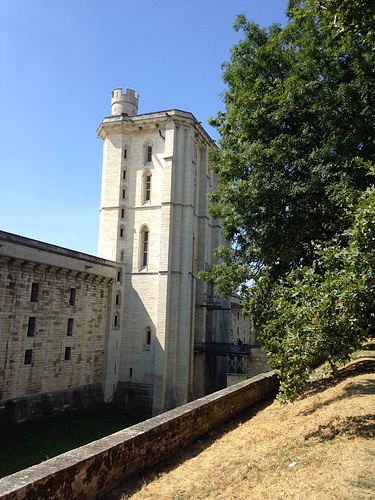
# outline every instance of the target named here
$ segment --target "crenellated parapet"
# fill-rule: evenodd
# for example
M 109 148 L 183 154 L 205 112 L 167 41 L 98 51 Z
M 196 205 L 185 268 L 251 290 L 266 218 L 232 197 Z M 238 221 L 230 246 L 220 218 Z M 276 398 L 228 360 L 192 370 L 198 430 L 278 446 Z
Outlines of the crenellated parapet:
M 112 93 L 111 101 L 112 111 L 112 116 L 115 116 L 125 114 L 129 116 L 133 116 L 137 115 L 138 108 L 139 94 L 133 90 L 127 88 L 125 94 L 122 93 L 122 88 L 116 88 Z

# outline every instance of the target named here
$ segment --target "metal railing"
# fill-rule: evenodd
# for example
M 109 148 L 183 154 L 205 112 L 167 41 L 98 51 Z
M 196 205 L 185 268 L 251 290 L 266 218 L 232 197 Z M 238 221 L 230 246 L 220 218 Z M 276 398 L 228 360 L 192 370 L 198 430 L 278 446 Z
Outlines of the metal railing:
M 194 345 L 194 349 L 196 352 L 200 352 L 218 354 L 222 354 L 226 355 L 229 354 L 235 354 L 246 355 L 250 354 L 251 349 L 256 348 L 261 348 L 260 344 L 236 344 L 216 342 L 207 342 L 205 343 L 197 343 Z

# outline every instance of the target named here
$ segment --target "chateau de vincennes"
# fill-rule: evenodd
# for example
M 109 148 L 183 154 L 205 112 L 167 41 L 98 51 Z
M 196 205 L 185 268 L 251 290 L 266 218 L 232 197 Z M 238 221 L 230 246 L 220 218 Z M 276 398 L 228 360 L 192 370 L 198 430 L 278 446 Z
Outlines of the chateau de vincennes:
M 128 88 L 124 94 L 120 87 L 111 94 L 112 115 L 104 118 L 97 131 L 104 144 L 98 253 L 97 257 L 0 231 L 0 424 L 38 418 L 103 402 L 113 403 L 142 419 L 156 415 L 269 369 L 264 357 L 257 347 L 249 318 L 242 315 L 239 297 L 226 301 L 215 294 L 213 284 L 196 278 L 199 270 L 209 270 L 213 263 L 212 251 L 223 243 L 220 222 L 209 217 L 207 192 L 215 188 L 217 180 L 209 169 L 209 150 L 217 146 L 191 113 L 175 109 L 138 115 L 138 94 Z

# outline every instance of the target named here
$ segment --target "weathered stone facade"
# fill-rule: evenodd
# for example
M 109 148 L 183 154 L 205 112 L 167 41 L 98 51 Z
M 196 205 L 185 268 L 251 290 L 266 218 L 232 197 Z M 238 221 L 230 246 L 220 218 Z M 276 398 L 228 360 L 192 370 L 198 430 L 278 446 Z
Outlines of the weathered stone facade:
M 231 317 L 230 336 L 230 340 L 232 343 L 236 343 L 239 341 L 245 344 L 256 344 L 256 333 L 252 327 L 252 324 L 250 316 L 244 315 L 242 312 L 242 299 L 237 296 L 232 297 L 231 304 Z
M 107 329 L 107 316 L 109 297 L 117 269 L 113 262 L 0 231 L 0 392 L 1 396 L 0 409 L 8 400 L 51 391 L 62 391 L 77 387 L 102 384 L 103 379 L 104 357 Z
M 112 324 L 117 326 L 109 337 L 108 352 L 115 353 L 115 345 L 121 345 L 119 354 L 108 357 L 105 393 L 107 398 L 111 396 L 114 386 L 118 387 L 113 400 L 138 414 L 143 405 L 146 415 L 151 408 L 155 415 L 225 386 L 225 365 L 220 369 L 221 360 L 216 360 L 208 367 L 203 353 L 194 353 L 194 342 L 204 342 L 207 338 L 229 342 L 229 304 L 218 298 L 218 308 L 207 307 L 213 297 L 212 287 L 196 278 L 198 270 L 209 268 L 212 264 L 212 250 L 223 243 L 220 223 L 211 219 L 208 213 L 207 191 L 215 188 L 216 178 L 210 173 L 208 163 L 209 149 L 216 146 L 191 113 L 175 110 L 137 115 L 138 95 L 128 88 L 125 95 L 121 89 L 116 89 L 112 96 L 112 116 L 104 119 L 98 130 L 98 136 L 104 140 L 103 170 L 99 240 L 99 255 L 105 258 L 116 260 L 121 270 L 115 289 L 115 307 Z
M 250 345 L 251 347 L 246 355 L 237 354 L 229 355 L 227 359 L 228 364 L 227 369 L 227 385 L 230 386 L 252 377 L 260 373 L 266 372 L 271 369 L 264 353 L 260 348 L 259 340 L 257 337 L 257 332 L 254 330 L 250 316 L 244 315 L 242 311 L 242 299 L 238 296 L 234 296 L 231 301 L 231 330 L 230 339 L 232 344 Z
M 0 421 L 28 419 L 84 406 L 101 398 L 118 404 L 139 417 L 156 415 L 223 388 L 268 368 L 259 350 L 255 349 L 243 358 L 230 355 L 233 343 L 255 344 L 250 318 L 242 316 L 240 300 L 226 301 L 216 295 L 212 284 L 197 279 L 198 270 L 209 270 L 214 263 L 212 255 L 214 249 L 224 243 L 220 223 L 209 216 L 207 192 L 216 188 L 217 178 L 209 171 L 209 151 L 216 146 L 192 114 L 177 109 L 138 115 L 138 94 L 131 90 L 116 89 L 112 94 L 112 116 L 104 118 L 97 131 L 104 144 L 98 258 L 0 231 Z M 237 357 L 242 368 L 238 370 Z

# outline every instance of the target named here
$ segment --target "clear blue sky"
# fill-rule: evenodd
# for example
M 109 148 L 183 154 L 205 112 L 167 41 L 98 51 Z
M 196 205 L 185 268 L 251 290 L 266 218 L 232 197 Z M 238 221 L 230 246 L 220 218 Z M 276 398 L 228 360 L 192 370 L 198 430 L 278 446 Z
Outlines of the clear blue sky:
M 218 138 L 215 130 L 207 126 L 207 120 L 223 107 L 219 95 L 223 88 L 221 64 L 230 59 L 230 48 L 242 37 L 232 29 L 237 14 L 243 14 L 264 27 L 276 22 L 285 25 L 286 0 L 137 0 L 3 0 L 0 4 L 0 182 L 0 229 L 95 255 L 97 250 L 102 158 L 102 140 L 96 137 L 96 131 L 103 117 L 111 115 L 110 98 L 112 90 L 118 87 L 131 88 L 140 94 L 139 114 L 175 108 L 192 112 L 214 139 Z

